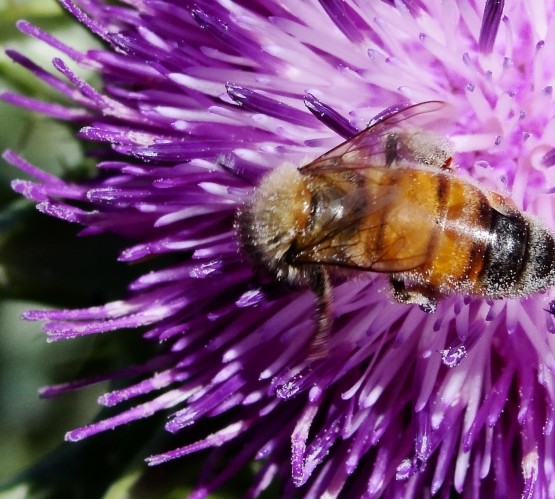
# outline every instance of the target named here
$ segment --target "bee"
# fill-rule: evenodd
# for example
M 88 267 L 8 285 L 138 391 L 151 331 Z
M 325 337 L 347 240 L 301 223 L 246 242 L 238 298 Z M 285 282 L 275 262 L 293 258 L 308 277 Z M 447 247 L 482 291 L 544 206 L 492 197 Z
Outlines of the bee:
M 460 294 L 496 299 L 527 296 L 555 285 L 555 237 L 539 220 L 518 210 L 508 197 L 484 189 L 472 182 L 456 176 L 451 170 L 453 158 L 452 145 L 448 139 L 427 130 L 422 124 L 437 119 L 445 104 L 438 101 L 429 101 L 406 107 L 381 119 L 333 149 L 298 169 L 284 166 L 275 170 L 267 176 L 239 212 L 235 224 L 241 248 L 257 266 L 274 278 L 292 285 L 310 288 L 315 293 L 317 327 L 312 346 L 312 357 L 325 357 L 327 350 L 327 340 L 331 325 L 331 281 L 348 278 L 359 270 L 388 274 L 393 296 L 398 303 L 419 305 L 425 312 L 434 312 L 439 299 L 447 295 Z

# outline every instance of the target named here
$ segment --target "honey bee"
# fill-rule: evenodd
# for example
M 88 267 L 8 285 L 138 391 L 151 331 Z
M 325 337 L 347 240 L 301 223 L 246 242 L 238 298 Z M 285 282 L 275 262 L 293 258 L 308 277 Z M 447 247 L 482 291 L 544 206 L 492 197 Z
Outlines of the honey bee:
M 438 299 L 446 295 L 461 294 L 497 299 L 525 296 L 555 286 L 555 237 L 539 220 L 518 210 L 509 198 L 456 176 L 450 169 L 453 155 L 451 141 L 422 128 L 423 118 L 434 121 L 445 104 L 438 101 L 429 101 L 406 107 L 377 121 L 361 132 L 301 168 L 281 167 L 269 174 L 255 191 L 251 199 L 238 213 L 236 225 L 240 246 L 256 265 L 276 279 L 296 286 L 309 287 L 316 296 L 317 332 L 313 339 L 312 357 L 324 357 L 327 351 L 327 339 L 331 325 L 331 280 L 347 278 L 357 271 L 388 273 L 393 296 L 399 303 L 419 305 L 424 311 L 434 312 Z

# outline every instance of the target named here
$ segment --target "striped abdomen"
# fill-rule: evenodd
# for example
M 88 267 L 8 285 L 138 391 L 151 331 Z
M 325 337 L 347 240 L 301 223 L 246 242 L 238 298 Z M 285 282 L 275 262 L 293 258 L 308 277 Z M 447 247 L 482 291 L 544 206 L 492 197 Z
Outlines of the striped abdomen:
M 329 270 L 351 268 L 392 273 L 409 287 L 426 290 L 431 294 L 465 293 L 495 298 L 528 294 L 553 284 L 555 244 L 551 233 L 514 208 L 510 208 L 501 196 L 483 191 L 470 183 L 444 172 L 424 169 L 370 168 L 361 175 L 350 175 L 339 178 L 336 174 L 316 177 L 306 180 L 312 195 L 311 215 L 306 226 L 292 247 L 289 259 L 291 264 L 321 263 L 329 265 Z
M 432 197 L 435 201 L 435 227 L 429 236 L 426 262 L 418 268 L 408 272 L 408 277 L 419 280 L 443 293 L 456 292 L 495 297 L 519 294 L 524 283 L 529 262 L 530 223 L 517 209 L 507 207 L 499 196 L 485 193 L 472 184 L 445 173 L 434 173 L 417 170 L 412 179 L 414 183 L 410 190 L 420 192 L 419 197 L 413 197 L 418 204 L 425 197 Z

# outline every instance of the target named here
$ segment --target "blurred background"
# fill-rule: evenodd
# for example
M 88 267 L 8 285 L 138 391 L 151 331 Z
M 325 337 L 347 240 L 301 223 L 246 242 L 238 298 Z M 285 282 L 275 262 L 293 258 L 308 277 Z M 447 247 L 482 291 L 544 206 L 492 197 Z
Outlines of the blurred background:
M 147 423 L 137 430 L 119 432 L 78 444 L 63 444 L 64 432 L 92 421 L 100 413 L 95 399 L 109 387 L 105 383 L 51 400 L 39 400 L 38 389 L 44 385 L 63 382 L 127 365 L 141 358 L 139 334 L 114 334 L 108 339 L 100 337 L 48 344 L 39 324 L 20 320 L 21 313 L 30 309 L 81 307 L 99 304 L 123 296 L 126 283 L 132 278 L 133 270 L 115 262 L 123 242 L 110 237 L 78 238 L 78 227 L 46 217 L 38 212 L 32 204 L 12 192 L 9 182 L 26 176 L 0 158 L 0 497 L 69 497 L 126 497 L 151 496 L 145 491 L 134 494 L 129 493 L 129 482 L 134 480 L 130 462 L 137 462 L 136 470 L 144 469 L 144 442 L 137 444 L 137 434 L 160 425 L 160 421 Z M 100 45 L 52 0 L 0 0 L 0 92 L 14 91 L 37 99 L 65 103 L 63 98 L 13 62 L 5 54 L 5 49 L 15 49 L 53 73 L 51 59 L 59 54 L 41 42 L 23 35 L 15 27 L 19 19 L 31 21 L 71 46 L 85 50 Z M 0 151 L 12 149 L 40 168 L 68 179 L 82 179 L 93 174 L 93 163 L 85 157 L 83 146 L 75 138 L 75 128 L 34 113 L 0 102 Z M 96 76 L 70 64 L 72 68 L 94 85 L 99 86 Z M 152 497 L 163 497 L 157 491 Z
M 141 340 L 141 331 L 124 331 L 48 344 L 40 324 L 21 320 L 21 314 L 30 309 L 88 307 L 125 297 L 127 283 L 145 271 L 140 264 L 129 266 L 117 263 L 117 255 L 127 243 L 114 237 L 78 237 L 79 227 L 40 214 L 33 205 L 11 190 L 10 181 L 26 176 L 0 157 L 0 499 L 29 498 L 52 499 L 174 498 L 187 496 L 187 483 L 194 482 L 205 457 L 199 454 L 154 468 L 147 468 L 144 462 L 146 456 L 191 442 L 191 435 L 170 437 L 163 429 L 165 416 L 161 415 L 76 443 L 64 443 L 64 433 L 112 413 L 96 405 L 98 395 L 120 385 L 103 383 L 49 400 L 40 400 L 38 392 L 42 386 L 75 380 L 143 362 L 157 347 Z M 40 100 L 73 105 L 14 63 L 4 50 L 15 49 L 55 75 L 51 60 L 59 54 L 42 42 L 21 34 L 15 26 L 19 19 L 30 21 L 72 47 L 83 50 L 100 47 L 100 43 L 68 16 L 54 0 L 0 0 L 0 92 L 11 91 Z M 75 137 L 78 127 L 59 122 L 29 111 L 0 102 L 0 151 L 11 149 L 36 166 L 69 180 L 85 180 L 95 174 L 94 162 L 87 157 L 85 148 L 92 145 L 79 142 Z M 214 497 L 241 497 L 248 488 L 257 464 L 239 475 Z M 70 68 L 97 88 L 102 87 L 97 75 L 80 68 L 64 57 Z M 202 421 L 193 430 L 200 436 L 215 430 Z M 270 490 L 266 497 L 278 497 L 276 490 Z
M 66 236 L 67 228 L 40 215 L 32 205 L 10 191 L 10 181 L 23 175 L 0 158 L 0 457 L 0 484 L 59 445 L 66 429 L 95 414 L 94 397 L 79 394 L 72 403 L 79 411 L 65 411 L 61 404 L 43 401 L 38 398 L 38 388 L 55 380 L 59 369 L 70 371 L 74 356 L 87 346 L 69 342 L 47 345 L 38 323 L 22 322 L 20 314 L 30 308 L 41 308 L 62 304 L 69 297 L 70 289 L 59 291 L 60 278 L 55 267 L 58 238 Z M 51 60 L 55 53 L 43 44 L 19 33 L 15 25 L 18 19 L 27 19 L 63 38 L 70 38 L 83 45 L 90 41 L 87 33 L 76 27 L 53 0 L 0 0 L 0 91 L 11 90 L 35 97 L 56 100 L 60 98 L 9 59 L 4 52 L 8 47 L 23 52 L 44 67 L 52 68 Z M 0 150 L 14 149 L 28 160 L 46 170 L 60 174 L 65 170 L 81 169 L 84 163 L 83 154 L 70 129 L 65 125 L 4 103 L 0 101 Z

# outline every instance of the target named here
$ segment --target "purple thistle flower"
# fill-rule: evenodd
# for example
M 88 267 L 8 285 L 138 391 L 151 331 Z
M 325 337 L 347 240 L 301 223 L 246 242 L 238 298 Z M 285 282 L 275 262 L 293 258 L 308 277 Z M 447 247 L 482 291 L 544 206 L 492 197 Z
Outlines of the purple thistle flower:
M 314 330 L 314 298 L 309 291 L 284 289 L 271 282 L 262 282 L 239 254 L 233 224 L 235 213 L 266 173 L 285 163 L 302 165 L 368 125 L 374 118 L 410 102 L 444 100 L 454 111 L 453 125 L 443 131 L 454 142 L 459 175 L 471 178 L 488 189 L 509 194 L 519 208 L 536 215 L 554 229 L 555 141 L 552 52 L 555 41 L 555 2 L 506 2 L 374 2 L 325 0 L 195 1 L 164 0 L 113 6 L 98 0 L 81 0 L 81 10 L 71 0 L 59 2 L 110 47 L 81 54 L 27 22 L 19 23 L 20 30 L 59 49 L 65 58 L 98 70 L 105 82 L 101 92 L 80 79 L 61 58 L 52 61 L 60 77 L 49 74 L 16 51 L 8 55 L 75 103 L 71 106 L 43 103 L 7 91 L 3 100 L 81 125 L 81 139 L 106 144 L 96 180 L 76 185 L 48 175 L 10 151 L 4 157 L 36 180 L 14 182 L 14 189 L 36 202 L 40 211 L 84 226 L 83 234 L 114 233 L 136 241 L 119 256 L 126 263 L 173 253 L 179 264 L 146 274 L 131 284 L 126 299 L 87 309 L 28 312 L 27 319 L 43 320 L 50 341 L 133 328 L 145 328 L 144 339 L 165 347 L 142 366 L 45 389 L 42 395 L 51 396 L 107 379 L 130 378 L 130 385 L 105 394 L 98 402 L 109 407 L 140 397 L 140 402 L 115 416 L 69 432 L 66 439 L 76 441 L 162 411 L 170 415 L 166 430 L 188 434 L 190 444 L 147 459 L 151 466 L 205 449 L 238 449 L 221 473 L 202 475 L 192 496 L 204 497 L 255 458 L 263 463 L 248 495 L 257 496 L 274 479 L 285 485 L 284 495 L 366 497 L 448 497 L 453 490 L 467 497 L 555 497 L 554 445 L 555 396 L 554 311 L 550 292 L 519 300 L 486 301 L 457 295 L 441 301 L 435 314 L 392 301 L 385 277 L 368 273 L 334 288 L 334 324 L 329 357 L 316 363 L 305 360 Z M 216 432 L 198 437 L 196 422 L 221 415 L 226 419 Z

